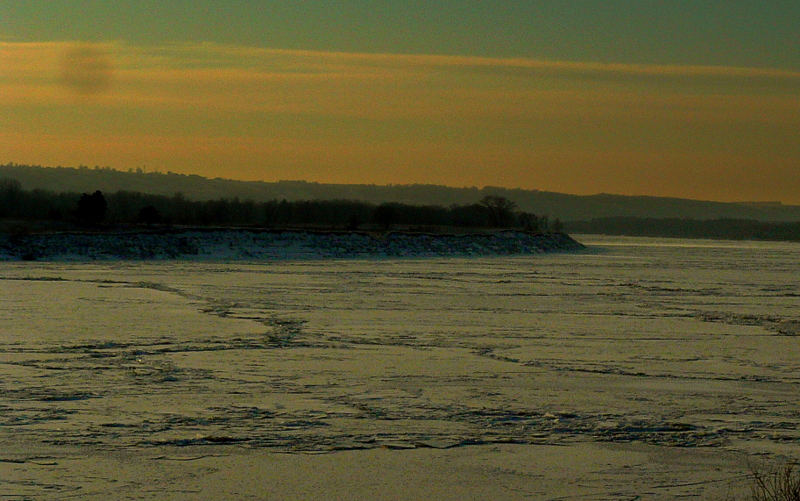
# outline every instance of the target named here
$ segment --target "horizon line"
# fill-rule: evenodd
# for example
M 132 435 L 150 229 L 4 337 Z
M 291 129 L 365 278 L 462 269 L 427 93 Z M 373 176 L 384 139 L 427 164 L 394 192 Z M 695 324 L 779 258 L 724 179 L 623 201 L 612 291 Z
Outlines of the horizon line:
M 330 183 L 297 179 L 283 179 L 276 181 L 252 180 L 217 177 L 212 178 L 197 174 L 187 174 L 168 170 L 164 172 L 158 169 L 149 171 L 145 170 L 146 166 L 122 170 L 109 166 L 91 166 L 80 164 L 76 166 L 53 166 L 22 164 L 14 162 L 0 163 L 0 168 L 62 169 L 79 171 L 83 170 L 96 171 L 110 171 L 122 174 L 196 177 L 209 181 L 221 180 L 242 183 L 276 184 L 285 183 L 301 183 L 324 186 L 340 186 L 390 188 L 432 187 L 456 190 L 472 190 L 485 191 L 498 190 L 510 192 L 519 191 L 561 195 L 584 198 L 593 197 L 615 197 L 689 201 L 694 202 L 731 205 L 744 205 L 788 208 L 800 207 L 800 204 L 789 204 L 776 200 L 719 201 L 715 200 L 689 198 L 676 196 L 636 195 L 600 192 L 585 195 L 563 192 L 523 188 L 512 188 L 500 186 L 486 185 L 481 187 L 475 186 L 455 186 L 431 183 L 389 184 L 351 183 Z

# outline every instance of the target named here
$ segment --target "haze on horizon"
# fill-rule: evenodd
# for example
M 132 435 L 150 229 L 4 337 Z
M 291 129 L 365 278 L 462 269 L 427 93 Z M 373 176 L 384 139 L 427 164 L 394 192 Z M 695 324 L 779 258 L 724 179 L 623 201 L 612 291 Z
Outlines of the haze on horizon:
M 549 1 L 340 0 L 270 1 L 84 1 L 8 0 L 0 8 L 0 163 L 76 166 L 80 164 L 167 171 L 246 180 L 303 180 L 327 183 L 495 186 L 584 194 L 605 193 L 664 196 L 723 201 L 776 201 L 800 205 L 800 3 L 704 0 L 660 2 L 571 0 Z

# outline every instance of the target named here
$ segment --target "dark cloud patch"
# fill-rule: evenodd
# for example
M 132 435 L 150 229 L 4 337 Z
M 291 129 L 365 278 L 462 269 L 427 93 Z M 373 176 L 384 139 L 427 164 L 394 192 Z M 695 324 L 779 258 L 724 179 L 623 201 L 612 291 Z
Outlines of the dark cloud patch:
M 104 92 L 110 87 L 113 79 L 113 70 L 109 52 L 105 48 L 91 44 L 79 44 L 70 48 L 64 53 L 61 63 L 61 81 L 63 85 L 76 93 L 83 95 L 92 95 Z

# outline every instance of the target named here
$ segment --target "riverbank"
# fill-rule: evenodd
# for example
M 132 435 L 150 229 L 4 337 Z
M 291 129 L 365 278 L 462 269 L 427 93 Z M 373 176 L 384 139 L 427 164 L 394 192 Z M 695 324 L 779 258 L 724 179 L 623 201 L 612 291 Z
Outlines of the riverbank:
M 0 234 L 0 261 L 29 260 L 61 261 L 108 260 L 122 259 L 141 260 L 183 259 L 188 260 L 273 260 L 384 257 L 457 257 L 503 255 L 524 255 L 582 250 L 584 246 L 564 233 L 535 234 L 519 231 L 501 231 L 485 233 L 453 234 L 394 232 L 375 234 L 356 232 L 322 232 L 291 230 L 193 229 L 188 230 L 140 231 L 120 233 L 49 233 L 22 235 Z

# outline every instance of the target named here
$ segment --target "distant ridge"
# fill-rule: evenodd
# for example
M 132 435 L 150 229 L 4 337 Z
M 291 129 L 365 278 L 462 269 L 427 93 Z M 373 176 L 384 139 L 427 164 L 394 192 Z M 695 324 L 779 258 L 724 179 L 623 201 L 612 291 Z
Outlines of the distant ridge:
M 673 198 L 603 194 L 583 196 L 533 190 L 509 189 L 496 187 L 474 188 L 456 188 L 434 185 L 362 185 L 324 184 L 301 181 L 281 181 L 277 182 L 243 181 L 171 173 L 120 171 L 108 168 L 70 167 L 49 167 L 10 164 L 0 165 L 0 178 L 16 178 L 24 189 L 41 189 L 59 192 L 91 192 L 98 190 L 108 193 L 124 190 L 153 194 L 172 195 L 179 192 L 191 200 L 211 200 L 223 198 L 251 199 L 255 201 L 282 200 L 360 200 L 373 203 L 394 202 L 417 205 L 437 205 L 442 206 L 472 204 L 487 195 L 498 195 L 514 200 L 521 210 L 559 218 L 564 221 L 578 221 L 610 217 L 677 218 L 706 220 L 724 218 L 779 222 L 800 221 L 800 206 L 788 205 L 772 202 L 747 202 L 725 203 Z

